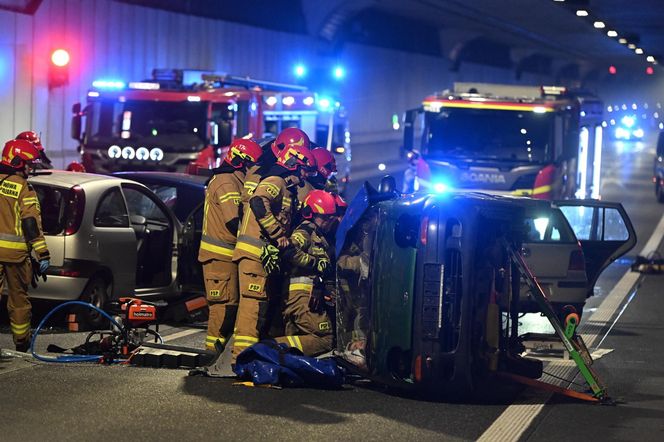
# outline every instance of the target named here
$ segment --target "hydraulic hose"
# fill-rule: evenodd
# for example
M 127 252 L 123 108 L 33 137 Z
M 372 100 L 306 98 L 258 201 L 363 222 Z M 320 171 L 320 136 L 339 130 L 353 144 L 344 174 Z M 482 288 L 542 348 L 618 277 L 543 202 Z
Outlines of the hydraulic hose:
M 103 356 L 99 355 L 66 355 L 54 357 L 49 357 L 37 354 L 35 351 L 35 345 L 36 339 L 48 319 L 56 312 L 66 307 L 74 305 L 79 305 L 96 311 L 111 322 L 121 333 L 125 333 L 124 328 L 114 319 L 107 313 L 92 304 L 80 301 L 68 301 L 56 307 L 52 310 L 43 318 L 34 332 L 31 340 L 30 351 L 33 357 L 40 361 L 47 362 L 65 363 L 70 362 L 99 362 Z

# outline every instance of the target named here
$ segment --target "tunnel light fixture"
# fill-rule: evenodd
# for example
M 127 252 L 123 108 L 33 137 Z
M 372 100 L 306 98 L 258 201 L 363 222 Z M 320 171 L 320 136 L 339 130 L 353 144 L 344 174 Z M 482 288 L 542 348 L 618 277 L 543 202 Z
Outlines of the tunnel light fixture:
M 633 50 L 636 49 L 636 45 L 631 43 L 630 43 L 626 46 L 628 46 L 628 48 Z
M 619 38 L 618 41 L 621 44 L 627 44 L 627 39 L 623 38 Z
M 655 62 L 655 60 L 654 56 L 647 56 L 646 59 L 648 62 L 653 63 Z
M 644 53 L 643 49 L 641 48 L 637 48 L 633 51 L 635 51 L 635 53 L 640 55 Z
M 610 37 L 617 37 L 618 35 L 617 31 L 613 30 L 609 30 L 608 32 L 607 30 L 607 36 Z
M 604 22 L 600 21 L 595 21 L 593 24 L 594 27 L 598 29 L 602 29 L 606 26 Z
M 589 15 L 588 11 L 586 10 L 581 9 L 576 11 L 576 15 L 580 17 L 585 17 Z

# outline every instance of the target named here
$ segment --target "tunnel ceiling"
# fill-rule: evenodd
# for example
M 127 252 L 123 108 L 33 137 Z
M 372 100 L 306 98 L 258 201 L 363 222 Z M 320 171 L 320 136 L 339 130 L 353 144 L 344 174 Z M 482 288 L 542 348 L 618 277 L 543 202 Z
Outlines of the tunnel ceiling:
M 341 48 L 346 41 L 446 57 L 457 65 L 466 61 L 499 66 L 511 65 L 525 71 L 540 71 L 547 66 L 552 70 L 569 70 L 569 63 L 576 63 L 586 71 L 610 65 L 645 66 L 647 55 L 659 56 L 664 64 L 664 0 L 351 0 L 247 0 L 240 2 L 212 0 L 116 0 L 184 13 L 237 22 L 288 32 L 312 35 L 330 43 L 332 48 Z M 639 55 L 605 33 L 611 28 L 644 50 L 644 55 Z M 589 17 L 576 17 L 576 9 L 588 10 Z M 606 29 L 593 28 L 593 21 L 605 21 Z M 31 3 L 0 0 L 0 4 Z

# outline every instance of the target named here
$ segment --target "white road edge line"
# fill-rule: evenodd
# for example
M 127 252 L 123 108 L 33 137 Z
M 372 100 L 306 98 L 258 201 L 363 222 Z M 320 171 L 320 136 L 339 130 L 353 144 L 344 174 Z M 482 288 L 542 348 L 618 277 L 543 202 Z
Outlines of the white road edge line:
M 527 389 L 515 402 L 506 409 L 477 440 L 482 442 L 497 441 L 518 441 L 547 403 L 552 394 L 548 393 L 543 394 Z M 598 337 L 597 332 L 605 327 L 626 298 L 631 292 L 639 278 L 640 274 L 627 270 L 616 285 L 602 302 L 596 311 L 581 325 L 580 332 L 586 344 L 590 348 Z M 643 257 L 656 250 L 664 237 L 664 215 L 640 253 Z M 552 372 L 560 378 L 570 374 L 577 368 L 564 361 L 547 365 L 547 371 Z M 595 333 L 584 333 L 593 330 Z
M 170 334 L 162 337 L 164 342 L 170 341 L 184 337 L 192 335 L 197 333 L 204 332 L 204 330 L 200 329 L 186 329 L 172 334 Z

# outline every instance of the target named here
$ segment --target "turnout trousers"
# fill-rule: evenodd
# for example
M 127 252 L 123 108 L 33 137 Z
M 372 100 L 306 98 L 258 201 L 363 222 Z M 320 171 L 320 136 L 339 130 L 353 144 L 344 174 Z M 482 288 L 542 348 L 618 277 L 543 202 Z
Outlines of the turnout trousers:
M 28 259 L 18 263 L 4 262 L 0 262 L 0 278 L 4 280 L 7 285 L 8 299 L 7 303 L 11 330 L 15 345 L 27 343 L 30 339 L 31 315 L 31 303 L 28 296 L 28 289 L 32 276 L 32 268 L 30 260 Z
M 325 311 L 313 312 L 309 306 L 310 297 L 314 288 L 313 280 L 308 277 L 294 277 L 290 279 L 288 295 L 286 299 L 283 312 L 285 327 L 285 336 L 276 338 L 276 341 L 299 349 L 304 354 L 308 356 L 315 356 L 330 351 L 333 343 L 333 335 L 332 322 Z
M 224 348 L 232 334 L 239 303 L 238 268 L 236 262 L 212 259 L 202 264 L 207 301 L 209 309 L 208 327 L 206 341 L 206 349 L 215 350 L 217 341 Z
M 238 262 L 239 292 L 240 296 L 235 329 L 235 335 L 232 353 L 232 361 L 234 362 L 238 355 L 246 348 L 258 342 L 265 326 L 267 318 L 268 306 L 267 274 L 261 262 L 244 256 Z

